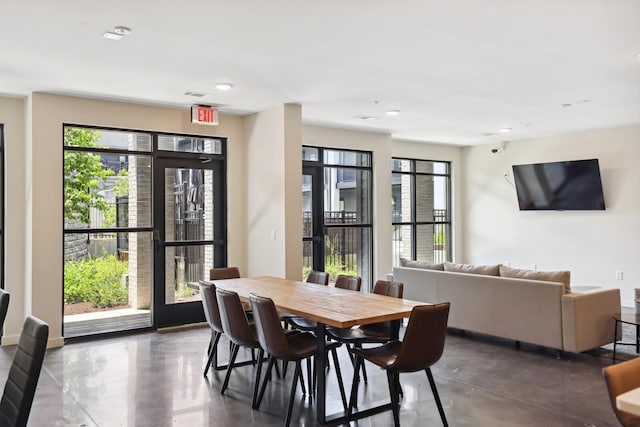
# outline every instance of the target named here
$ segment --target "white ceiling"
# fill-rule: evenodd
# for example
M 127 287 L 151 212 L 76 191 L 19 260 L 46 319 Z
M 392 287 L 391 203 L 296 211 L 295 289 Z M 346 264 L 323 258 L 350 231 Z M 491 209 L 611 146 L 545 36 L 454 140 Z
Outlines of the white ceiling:
M 39 91 L 184 107 L 197 103 L 220 105 L 221 112 L 247 114 L 285 103 L 301 103 L 304 122 L 389 133 L 395 138 L 466 145 L 538 137 L 581 130 L 640 123 L 640 0 L 406 0 L 402 1 L 354 0 L 199 0 L 177 1 L 153 0 L 0 0 L 0 94 L 23 96 Z M 134 32 L 119 41 L 103 40 L 102 34 L 118 25 L 131 27 Z M 214 89 L 215 82 L 231 82 L 236 86 L 226 93 Z M 186 97 L 185 91 L 204 92 L 205 98 Z M 384 113 L 389 109 L 401 109 L 401 114 L 392 118 Z M 502 127 L 513 128 L 509 134 L 499 134 Z M 365 121 L 354 117 L 371 116 L 377 119 Z

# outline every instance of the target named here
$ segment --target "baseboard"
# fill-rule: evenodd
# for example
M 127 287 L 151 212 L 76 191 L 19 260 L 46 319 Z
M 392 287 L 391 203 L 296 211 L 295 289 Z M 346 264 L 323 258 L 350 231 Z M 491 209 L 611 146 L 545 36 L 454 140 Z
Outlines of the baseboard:
M 6 346 L 17 345 L 19 340 L 19 334 L 17 335 L 4 335 L 2 338 L 2 346 Z
M 2 341 L 1 346 L 8 346 L 17 345 L 19 341 L 20 335 L 10 335 L 8 336 L 6 335 L 2 337 Z M 55 338 L 49 338 L 47 342 L 47 349 L 54 348 L 62 347 L 64 344 L 64 337 L 57 337 Z

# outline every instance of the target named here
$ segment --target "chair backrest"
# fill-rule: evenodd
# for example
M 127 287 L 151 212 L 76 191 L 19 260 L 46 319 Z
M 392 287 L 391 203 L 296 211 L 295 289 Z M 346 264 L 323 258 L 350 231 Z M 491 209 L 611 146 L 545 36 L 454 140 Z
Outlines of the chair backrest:
M 217 280 L 230 279 L 241 278 L 240 273 L 238 267 L 224 267 L 222 268 L 214 268 L 210 269 L 210 280 Z
M 640 387 L 640 358 L 636 358 L 630 360 L 606 367 L 602 370 L 604 375 L 612 407 L 617 418 L 623 426 L 635 426 L 640 425 L 640 417 L 618 410 L 616 403 L 616 397 L 621 394 L 635 388 Z
M 49 326 L 41 320 L 30 315 L 25 320 L 18 344 L 0 402 L 0 426 L 26 426 L 32 405 L 45 354 L 49 331 Z
M 216 285 L 207 283 L 199 282 L 199 286 L 205 317 L 210 327 L 215 331 L 220 333 L 224 332 L 222 323 L 221 321 L 219 309 L 216 297 Z
M 439 304 L 416 306 L 412 310 L 405 333 L 401 348 L 393 365 L 388 368 L 400 372 L 414 372 L 428 368 L 439 360 L 443 352 L 445 342 L 450 304 L 449 302 Z
M 317 271 L 313 270 L 311 271 L 310 271 L 306 279 L 306 282 L 311 283 L 319 284 L 327 286 L 329 281 L 329 274 L 325 272 Z
M 403 298 L 403 283 L 399 282 L 394 282 L 383 280 L 377 280 L 374 287 L 373 293 L 381 295 L 384 295 L 399 298 Z
M 233 343 L 243 346 L 257 346 L 257 341 L 254 333 L 251 328 L 238 294 L 235 292 L 217 288 L 216 293 L 217 301 L 220 313 L 220 317 L 224 332 Z
M 8 309 L 10 297 L 10 294 L 2 289 L 0 289 L 0 339 L 3 334 L 3 327 L 6 317 Z
M 272 299 L 250 294 L 250 300 L 254 318 L 258 339 L 263 349 L 269 354 L 277 358 L 286 360 L 288 358 L 289 350 L 288 342 L 281 324 L 280 319 Z
M 361 277 L 357 276 L 341 275 L 337 275 L 335 283 L 335 287 L 338 288 L 346 289 L 354 291 L 360 291 L 361 287 Z
M 373 293 L 375 294 L 388 296 L 398 298 L 403 298 L 403 283 L 399 282 L 394 282 L 383 280 L 377 280 L 374 286 Z M 371 331 L 377 333 L 382 333 L 390 335 L 397 335 L 400 327 L 400 322 L 385 321 L 372 324 L 362 325 L 360 329 Z M 391 330 L 393 326 L 395 330 Z

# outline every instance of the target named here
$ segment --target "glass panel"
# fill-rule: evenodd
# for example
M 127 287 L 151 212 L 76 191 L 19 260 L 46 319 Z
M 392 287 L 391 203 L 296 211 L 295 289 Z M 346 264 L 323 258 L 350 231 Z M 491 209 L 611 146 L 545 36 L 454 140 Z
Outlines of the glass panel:
M 64 334 L 65 338 L 122 330 L 133 329 L 151 326 L 151 232 L 123 232 L 118 233 L 68 234 L 64 235 Z
M 302 160 L 305 161 L 318 161 L 319 159 L 319 151 L 317 148 L 311 147 L 303 147 L 302 152 Z
M 371 153 L 351 151 L 335 150 L 324 149 L 324 163 L 330 165 L 353 166 L 358 166 L 371 167 Z
M 393 266 L 400 266 L 399 258 L 412 259 L 412 227 L 409 225 L 392 225 L 393 235 L 392 237 L 393 241 Z
M 412 176 L 405 174 L 392 174 L 392 223 L 405 222 L 410 222 L 412 219 L 411 199 L 412 195 Z
M 417 222 L 430 222 L 434 221 L 435 186 L 434 185 L 435 177 L 431 175 L 416 175 L 416 193 L 415 197 Z
M 313 198 L 312 189 L 312 175 L 303 175 L 302 186 L 302 204 L 303 226 L 303 237 L 313 237 L 313 227 L 312 218 L 313 206 L 312 202 Z
M 213 218 L 215 214 L 213 210 L 213 170 L 181 168 L 165 168 L 165 241 L 214 240 Z
M 335 224 L 367 224 L 371 222 L 370 217 L 371 208 L 370 191 L 370 182 L 371 172 L 368 170 L 362 170 L 346 168 L 325 168 L 324 179 L 324 205 L 325 209 L 324 220 L 326 225 Z
M 68 147 L 80 147 L 127 150 L 136 151 L 151 151 L 152 148 L 151 135 L 146 133 L 138 133 L 127 131 L 103 130 L 79 128 L 75 127 L 64 127 L 64 145 Z
M 445 174 L 449 173 L 449 162 L 444 162 L 422 161 L 418 160 L 416 163 L 416 172 L 421 173 L 428 173 Z
M 64 203 L 65 229 L 132 227 L 151 227 L 151 156 L 84 152 L 67 150 L 64 153 Z
M 304 280 L 312 269 L 313 265 L 313 241 L 303 241 L 303 269 L 302 273 L 301 280 Z
M 161 135 L 158 138 L 158 149 L 166 151 L 212 154 L 222 154 L 222 142 L 220 139 L 204 138 L 183 136 Z
M 416 233 L 417 246 L 416 260 L 435 262 L 443 262 L 447 260 L 447 247 L 449 240 L 449 224 L 430 224 L 428 225 L 418 225 Z
M 213 268 L 213 253 L 214 249 L 213 245 L 191 245 L 189 246 L 180 246 L 174 247 L 170 246 L 165 248 L 165 304 L 174 304 L 201 300 L 198 290 L 198 280 L 208 280 L 210 268 Z
M 395 172 L 411 172 L 412 170 L 412 162 L 411 160 L 401 159 L 392 159 L 392 171 Z
M 363 286 L 367 287 L 369 283 L 369 273 L 372 269 L 371 262 L 371 233 L 370 228 L 354 227 L 328 228 L 324 237 L 325 245 L 325 271 L 329 273 L 331 281 L 335 279 L 338 274 L 357 275 L 362 277 Z

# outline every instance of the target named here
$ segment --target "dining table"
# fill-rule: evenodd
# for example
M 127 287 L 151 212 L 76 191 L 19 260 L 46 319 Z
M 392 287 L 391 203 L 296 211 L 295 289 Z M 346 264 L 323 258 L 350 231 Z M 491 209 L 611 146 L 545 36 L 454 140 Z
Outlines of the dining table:
M 342 423 L 366 417 L 391 409 L 391 402 L 375 404 L 371 406 L 353 411 L 350 415 L 343 411 L 327 415 L 326 410 L 326 372 L 325 367 L 328 360 L 328 353 L 326 347 L 326 327 L 349 328 L 355 326 L 387 321 L 401 322 L 403 318 L 408 317 L 415 306 L 427 303 L 369 293 L 359 292 L 293 280 L 267 276 L 258 277 L 218 280 L 212 282 L 219 288 L 236 292 L 242 301 L 249 301 L 251 294 L 271 298 L 279 311 L 292 315 L 303 317 L 317 322 L 316 333 L 318 344 L 318 352 L 315 358 L 316 373 L 325 373 L 317 376 L 316 405 L 316 419 L 320 424 L 335 423 Z

